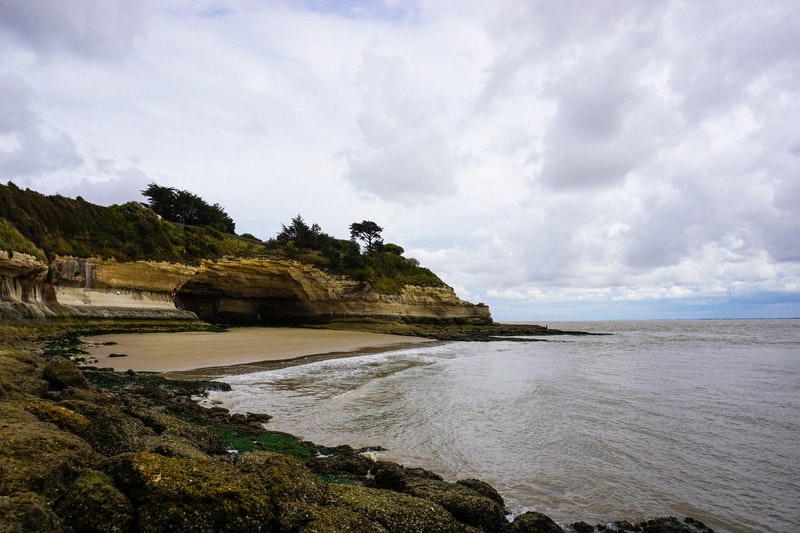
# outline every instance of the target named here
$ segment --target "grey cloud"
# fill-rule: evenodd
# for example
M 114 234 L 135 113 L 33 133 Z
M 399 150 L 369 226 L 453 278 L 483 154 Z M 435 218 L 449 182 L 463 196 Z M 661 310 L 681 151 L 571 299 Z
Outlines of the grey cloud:
M 535 98 L 555 104 L 555 113 L 546 125 L 543 150 L 530 153 L 530 161 L 541 161 L 541 182 L 554 189 L 594 188 L 622 182 L 628 172 L 647 159 L 655 147 L 655 132 L 634 131 L 648 122 L 641 117 L 648 115 L 651 98 L 641 84 L 644 69 L 648 67 L 652 50 L 657 44 L 657 37 L 650 35 L 658 13 L 624 3 L 559 3 L 557 8 L 546 2 L 524 3 L 524 7 L 513 3 L 514 14 L 505 13 L 499 18 L 512 17 L 512 22 L 490 23 L 489 32 L 502 46 L 503 51 L 489 70 L 489 76 L 479 108 L 485 110 L 493 98 Z
M 58 192 L 69 197 L 81 196 L 86 200 L 101 205 L 121 204 L 133 201 L 145 202 L 145 199 L 141 193 L 153 179 L 139 169 L 129 166 L 118 169 L 113 161 L 95 161 L 95 173 L 103 175 L 106 179 L 101 181 L 91 181 L 83 179 L 73 185 L 61 188 Z
M 383 0 L 304 0 L 296 3 L 314 11 L 329 14 L 358 19 L 365 18 L 370 18 L 388 20 L 402 20 L 410 18 L 414 19 L 419 16 L 419 7 L 416 2 L 406 1 L 399 2 Z
M 374 194 L 388 201 L 403 203 L 432 199 L 438 194 L 452 192 L 454 185 L 452 180 L 453 166 L 448 156 L 449 150 L 444 140 L 437 135 L 424 132 L 415 132 L 402 139 L 377 147 L 344 153 L 349 168 L 346 178 L 357 188 Z
M 590 188 L 600 187 L 622 181 L 628 172 L 632 170 L 636 162 L 637 151 L 618 140 L 607 142 L 597 142 L 589 144 L 565 142 L 564 145 L 544 153 L 544 162 L 541 181 L 554 189 L 563 189 Z
M 670 86 L 682 98 L 682 107 L 690 120 L 698 120 L 710 113 L 728 106 L 735 99 L 745 97 L 753 82 L 764 76 L 770 85 L 787 85 L 797 90 L 800 81 L 795 74 L 800 66 L 797 53 L 797 32 L 800 25 L 800 11 L 793 1 L 775 2 L 753 9 L 752 3 L 745 1 L 737 3 L 718 2 L 687 3 L 674 10 L 669 20 L 669 34 L 681 35 L 682 39 L 664 40 L 665 51 L 673 58 Z
M 77 55 L 98 58 L 111 58 L 126 55 L 132 47 L 134 39 L 142 30 L 143 3 L 138 0 L 79 0 L 67 2 L 43 0 L 0 1 L 0 31 L 40 53 L 46 54 L 67 51 Z
M 368 52 L 364 59 L 362 75 L 367 86 L 362 109 L 357 118 L 357 124 L 362 134 L 363 146 L 342 151 L 348 169 L 344 177 L 358 189 L 374 194 L 388 201 L 404 203 L 436 198 L 441 192 L 455 192 L 454 172 L 455 168 L 454 151 L 438 124 L 440 109 L 425 96 L 414 92 L 412 78 L 402 59 Z
M 41 174 L 50 171 L 73 168 L 80 165 L 82 161 L 70 136 L 63 132 L 42 126 L 38 116 L 31 108 L 32 87 L 21 76 L 13 74 L 0 74 L 0 101 L 2 105 L 0 116 L 0 134 L 5 140 L 4 145 L 0 147 L 0 174 L 10 179 Z

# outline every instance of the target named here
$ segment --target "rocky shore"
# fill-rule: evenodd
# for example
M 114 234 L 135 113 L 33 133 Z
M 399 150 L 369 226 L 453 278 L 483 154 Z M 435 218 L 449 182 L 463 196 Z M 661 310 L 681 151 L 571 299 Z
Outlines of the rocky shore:
M 196 400 L 210 390 L 228 387 L 225 383 L 167 380 L 157 375 L 79 367 L 69 358 L 76 353 L 71 343 L 57 340 L 66 330 L 57 327 L 46 334 L 41 328 L 0 327 L 0 532 L 153 531 L 404 532 L 551 532 L 574 531 L 709 532 L 708 527 L 691 519 L 659 518 L 635 524 L 622 521 L 591 525 L 583 522 L 558 525 L 542 513 L 530 512 L 509 518 L 501 495 L 485 482 L 473 479 L 448 481 L 429 471 L 376 460 L 369 449 L 356 450 L 347 446 L 329 448 L 302 441 L 285 433 L 270 431 L 268 414 L 232 414 L 220 407 L 204 408 Z

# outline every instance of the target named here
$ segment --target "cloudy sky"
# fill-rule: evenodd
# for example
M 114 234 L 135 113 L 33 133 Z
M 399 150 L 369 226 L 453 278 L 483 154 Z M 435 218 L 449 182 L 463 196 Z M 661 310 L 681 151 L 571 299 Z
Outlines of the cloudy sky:
M 800 4 L 795 0 L 582 1 L 486 0 L 70 0 L 0 0 L 0 181 L 107 205 L 139 199 L 148 182 L 188 190 L 224 207 L 242 232 L 269 239 L 297 213 L 336 237 L 348 238 L 351 221 L 372 220 L 384 227 L 384 237 L 439 274 L 465 299 L 490 304 L 495 319 L 549 321 L 564 319 L 760 317 L 800 316 Z

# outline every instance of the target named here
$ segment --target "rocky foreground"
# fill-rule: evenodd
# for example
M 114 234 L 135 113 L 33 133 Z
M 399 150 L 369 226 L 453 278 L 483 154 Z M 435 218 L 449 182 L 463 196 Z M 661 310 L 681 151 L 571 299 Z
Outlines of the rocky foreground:
M 542 513 L 530 512 L 509 519 L 502 497 L 490 485 L 478 480 L 446 481 L 434 473 L 374 459 L 369 450 L 321 447 L 280 432 L 269 431 L 268 414 L 232 414 L 220 407 L 204 408 L 194 400 L 209 390 L 228 387 L 224 383 L 171 381 L 153 375 L 80 368 L 69 359 L 71 347 L 33 339 L 31 333 L 0 326 L 0 470 L 0 532 L 259 531 L 296 532 L 560 532 L 565 530 Z M 660 518 L 634 525 L 626 522 L 591 525 L 579 522 L 565 526 L 567 531 L 707 532 L 712 530 L 691 519 Z

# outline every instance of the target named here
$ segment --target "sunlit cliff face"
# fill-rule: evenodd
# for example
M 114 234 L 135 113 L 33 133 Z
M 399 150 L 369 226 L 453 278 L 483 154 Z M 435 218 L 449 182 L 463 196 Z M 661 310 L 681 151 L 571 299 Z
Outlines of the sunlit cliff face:
M 191 311 L 203 320 L 211 322 L 259 324 L 288 324 L 322 322 L 338 318 L 371 318 L 417 322 L 491 322 L 489 308 L 460 300 L 451 288 L 406 286 L 398 295 L 378 294 L 367 285 L 344 276 L 333 275 L 308 265 L 288 260 L 247 259 L 203 262 L 198 266 L 152 261 L 121 262 L 91 258 L 57 258 L 50 266 L 48 279 L 46 264 L 16 265 L 6 255 L 0 258 L 0 277 L 5 288 L 0 293 L 0 300 L 49 307 L 43 311 L 75 313 L 86 316 L 111 314 L 118 317 L 145 312 L 175 315 L 177 310 Z

